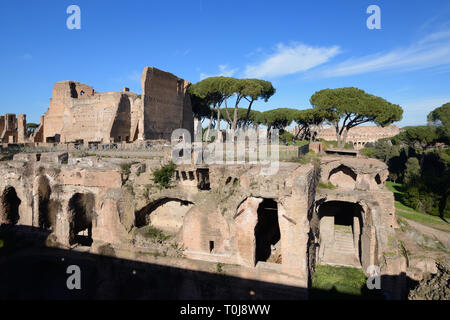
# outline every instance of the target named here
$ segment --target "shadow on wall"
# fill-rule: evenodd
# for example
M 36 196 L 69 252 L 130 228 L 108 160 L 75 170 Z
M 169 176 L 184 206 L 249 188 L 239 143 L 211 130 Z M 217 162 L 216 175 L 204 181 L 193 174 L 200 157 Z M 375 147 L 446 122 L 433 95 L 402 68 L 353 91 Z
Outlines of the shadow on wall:
M 3 192 L 0 196 L 0 223 L 4 223 L 13 225 L 17 224 L 20 218 L 19 213 L 19 207 L 22 201 L 18 197 L 15 189 L 9 186 L 5 188 Z
M 333 291 L 314 290 L 240 278 L 223 274 L 194 271 L 148 263 L 53 248 L 44 247 L 49 231 L 31 227 L 4 225 L 0 227 L 0 237 L 5 243 L 0 249 L 0 299 L 56 299 L 61 300 L 94 299 L 149 299 L 154 300 L 177 299 L 202 299 L 206 300 L 227 299 L 251 300 L 274 299 L 298 300 L 307 298 L 308 293 L 315 299 L 358 299 L 362 297 L 344 294 Z M 67 269 L 69 265 L 78 265 L 82 271 L 81 290 L 68 290 L 66 284 L 68 276 Z M 113 254 L 113 249 L 109 247 L 109 255 Z M 7 260 L 1 258 L 7 256 Z
M 255 254 L 255 264 L 259 261 L 267 261 L 271 255 L 272 251 L 271 247 L 277 244 L 280 240 L 280 231 L 278 219 L 278 205 L 276 201 L 272 199 L 267 199 L 265 198 L 259 205 L 257 210 L 258 220 L 254 230 L 256 243 Z
M 92 223 L 93 219 L 95 202 L 94 195 L 90 193 L 75 193 L 69 201 L 69 212 L 71 213 L 70 222 L 70 244 L 74 244 L 77 243 L 86 246 L 90 246 L 92 243 Z
M 162 198 L 151 202 L 141 209 L 135 212 L 135 227 L 142 227 L 149 224 L 150 216 L 154 211 L 168 203 L 174 202 L 180 204 L 180 206 L 184 206 L 187 208 L 191 208 L 189 207 L 195 203 L 189 201 L 176 198 Z

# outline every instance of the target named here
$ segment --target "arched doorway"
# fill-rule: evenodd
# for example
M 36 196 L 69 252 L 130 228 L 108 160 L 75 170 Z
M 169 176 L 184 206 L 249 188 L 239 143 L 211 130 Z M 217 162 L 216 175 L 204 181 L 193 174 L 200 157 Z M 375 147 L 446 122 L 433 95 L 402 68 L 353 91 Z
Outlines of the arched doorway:
M 46 176 L 42 175 L 37 178 L 36 182 L 35 197 L 35 201 L 37 201 L 38 219 L 38 224 L 40 228 L 45 229 L 51 229 L 54 227 L 56 220 L 55 212 L 51 212 L 50 203 L 51 189 L 49 180 Z
M 255 265 L 260 261 L 265 262 L 267 261 L 272 262 L 281 263 L 279 255 L 276 255 L 275 251 L 280 252 L 280 248 L 276 248 L 280 240 L 280 231 L 278 219 L 278 213 L 277 202 L 272 199 L 263 199 L 263 201 L 259 204 L 257 212 L 257 223 L 254 230 L 255 240 L 256 244 L 255 251 Z
M 319 241 L 320 245 L 318 262 L 322 264 L 338 265 L 361 268 L 361 238 L 363 223 L 362 217 L 363 215 L 363 209 L 360 204 L 343 201 L 327 201 L 320 204 L 318 211 L 318 217 L 320 221 L 319 226 Z
M 342 188 L 349 189 L 354 189 L 357 178 L 357 174 L 350 168 L 349 167 L 344 165 L 341 165 L 331 170 L 328 176 L 328 180 L 334 185 Z
M 0 199 L 0 224 L 7 224 L 16 225 L 20 219 L 19 212 L 19 208 L 21 201 L 17 195 L 15 188 L 8 186 L 3 192 Z
M 70 227 L 69 244 L 76 244 L 84 246 L 89 246 L 93 243 L 92 236 L 92 224 L 94 216 L 94 212 L 95 200 L 94 195 L 90 193 L 75 193 L 69 201 L 69 206 L 68 210 L 70 215 Z
M 150 225 L 154 227 L 170 233 L 174 233 L 178 232 L 183 224 L 183 220 L 186 213 L 195 205 L 189 201 L 176 198 L 161 198 L 150 203 L 141 209 L 135 212 L 135 226 L 139 228 L 148 225 Z

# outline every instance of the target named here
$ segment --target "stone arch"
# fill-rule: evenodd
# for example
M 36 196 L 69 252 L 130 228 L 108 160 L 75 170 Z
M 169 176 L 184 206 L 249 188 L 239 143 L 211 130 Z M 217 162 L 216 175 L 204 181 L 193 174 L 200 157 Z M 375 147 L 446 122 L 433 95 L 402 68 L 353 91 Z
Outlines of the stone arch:
M 355 186 L 357 175 L 351 168 L 342 164 L 337 167 L 331 170 L 329 174 L 328 179 L 331 183 L 337 186 L 348 189 L 353 189 Z
M 0 197 L 0 224 L 7 224 L 16 225 L 20 218 L 19 212 L 19 208 L 21 204 L 21 201 L 17 194 L 15 188 L 11 186 L 7 186 L 4 190 Z
M 322 201 L 318 203 L 318 209 L 316 212 L 318 222 L 318 232 L 314 233 L 319 236 L 319 244 L 318 259 L 316 259 L 319 263 L 326 264 L 356 267 L 361 267 L 362 261 L 362 243 L 363 229 L 365 221 L 365 215 L 363 207 L 359 203 L 339 200 L 332 200 L 328 201 Z
M 40 228 L 45 229 L 55 229 L 57 209 L 54 202 L 50 199 L 52 191 L 49 177 L 45 175 L 41 175 L 36 177 L 34 185 L 34 190 L 35 212 L 37 212 L 37 224 Z
M 253 267 L 259 262 L 275 262 L 280 263 L 281 255 L 277 254 L 281 251 L 279 247 L 281 237 L 278 216 L 278 203 L 274 199 L 250 197 L 241 202 L 234 217 L 236 224 L 236 236 L 238 256 L 238 263 L 251 267 Z
M 255 251 L 255 264 L 259 261 L 266 262 L 272 257 L 273 246 L 276 246 L 279 242 L 281 237 L 280 234 L 280 230 L 278 218 L 278 205 L 276 200 L 264 198 L 262 202 L 259 205 L 257 211 L 257 223 L 254 229 L 255 240 L 256 244 Z M 275 262 L 280 262 L 279 259 L 275 258 Z
M 69 242 L 71 245 L 76 244 L 87 246 L 91 245 L 93 241 L 92 236 L 92 225 L 94 220 L 95 198 L 92 193 L 75 193 L 68 202 L 69 222 L 70 231 L 69 234 Z
M 149 224 L 161 230 L 175 233 L 179 231 L 183 224 L 183 220 L 187 212 L 195 205 L 189 201 L 176 198 L 162 198 L 151 202 L 141 209 L 135 212 L 135 227 L 142 227 Z

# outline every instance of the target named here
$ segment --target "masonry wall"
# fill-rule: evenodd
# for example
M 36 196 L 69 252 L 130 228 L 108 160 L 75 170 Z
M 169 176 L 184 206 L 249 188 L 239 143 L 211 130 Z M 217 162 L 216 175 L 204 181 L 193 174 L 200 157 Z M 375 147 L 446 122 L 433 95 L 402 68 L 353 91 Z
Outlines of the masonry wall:
M 49 108 L 41 122 L 42 139 L 38 134 L 34 138 L 34 142 L 46 142 L 65 143 L 81 140 L 85 143 L 92 142 L 108 143 L 111 141 L 116 142 L 152 139 L 170 139 L 172 132 L 176 129 L 185 128 L 193 133 L 193 120 L 191 102 L 186 90 L 190 83 L 169 73 L 153 68 L 146 67 L 142 75 L 142 98 L 127 90 L 119 92 L 96 93 L 92 87 L 78 82 L 70 81 L 57 82 L 54 86 Z
M 185 127 L 193 133 L 193 120 L 191 104 L 186 90 L 190 83 L 187 81 L 177 77 L 170 73 L 155 68 L 145 67 L 141 78 L 144 115 L 144 139 L 170 139 L 173 130 Z
M 364 184 L 364 188 L 348 189 L 344 188 L 330 189 L 317 189 L 319 169 L 311 164 L 281 163 L 278 174 L 271 176 L 260 175 L 258 166 L 208 166 L 211 190 L 199 189 L 199 179 L 195 166 L 177 167 L 178 171 L 188 173 L 187 177 L 176 181 L 172 188 L 148 191 L 144 199 L 139 196 L 140 186 L 148 186 L 152 170 L 140 163 L 131 168 L 127 188 L 123 184 L 123 174 L 118 165 L 94 157 L 86 159 L 86 164 L 80 162 L 81 158 L 63 162 L 65 154 L 49 153 L 39 157 L 35 154 L 17 154 L 12 162 L 0 163 L 0 173 L 6 178 L 0 181 L 0 193 L 8 187 L 14 187 L 20 201 L 18 225 L 35 226 L 39 224 L 38 213 L 39 185 L 45 183 L 51 192 L 49 200 L 57 205 L 56 222 L 53 231 L 58 242 L 65 246 L 71 246 L 71 225 L 74 216 L 70 203 L 76 193 L 87 195 L 92 199 L 92 239 L 100 244 L 104 242 L 119 244 L 127 244 L 130 238 L 130 231 L 135 225 L 136 211 L 159 199 L 175 198 L 193 204 L 184 216 L 177 240 L 184 248 L 184 255 L 191 259 L 241 265 L 243 278 L 254 273 L 260 280 L 277 282 L 281 276 L 288 276 L 290 284 L 307 288 L 310 276 L 310 262 L 314 257 L 314 249 L 310 247 L 315 224 L 313 212 L 317 202 L 338 200 L 361 204 L 364 212 L 362 219 L 363 227 L 361 236 L 362 248 L 362 267 L 366 270 L 369 265 L 381 265 L 383 273 L 396 275 L 404 270 L 403 260 L 397 257 L 387 261 L 383 252 L 396 253 L 397 244 L 393 242 L 395 225 L 394 199 L 391 192 L 376 185 Z M 281 250 L 281 262 L 256 261 L 256 226 L 258 222 L 258 210 L 260 203 L 268 199 L 277 203 L 277 216 L 280 234 L 279 246 L 275 243 L 275 250 Z M 363 161 L 359 159 L 343 159 L 332 161 L 328 157 L 322 164 L 325 173 L 344 163 L 353 169 L 357 175 L 368 175 L 385 170 L 381 163 Z M 267 277 L 260 277 L 260 272 L 268 272 Z M 126 246 L 133 256 L 134 247 Z M 129 187 L 133 187 L 133 194 L 128 191 Z M 381 181 L 386 181 L 382 174 Z
M 0 143 L 22 143 L 26 142 L 26 116 L 23 114 L 18 114 L 16 118 L 16 114 L 8 114 L 0 117 Z
M 52 97 L 49 108 L 44 117 L 43 142 L 74 142 L 82 139 L 85 143 L 92 142 L 110 143 L 110 137 L 115 142 L 130 140 L 131 122 L 130 114 L 132 101 L 137 95 L 129 92 L 119 92 L 97 93 L 89 86 L 79 83 L 70 81 L 60 82 L 55 84 Z

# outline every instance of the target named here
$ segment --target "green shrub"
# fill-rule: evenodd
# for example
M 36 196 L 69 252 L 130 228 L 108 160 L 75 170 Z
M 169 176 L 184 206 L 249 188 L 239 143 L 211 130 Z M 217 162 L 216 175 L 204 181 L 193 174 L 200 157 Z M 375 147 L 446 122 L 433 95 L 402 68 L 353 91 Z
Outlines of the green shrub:
M 138 162 L 130 162 L 128 163 L 123 163 L 120 165 L 122 172 L 122 174 L 127 175 L 129 175 L 131 171 L 131 166 L 137 163 Z
M 324 182 L 319 182 L 318 184 L 318 188 L 327 189 L 336 189 L 336 185 L 335 187 L 329 180 L 328 183 L 329 184 L 322 183 Z
M 309 144 L 309 141 L 307 140 L 295 140 L 295 145 L 298 146 L 303 146 Z
M 370 147 L 366 147 L 360 150 L 361 154 L 370 158 L 375 158 L 375 148 Z
M 324 145 L 326 149 L 329 148 L 338 148 L 338 146 L 337 141 L 331 141 L 320 139 L 320 140 Z M 351 142 L 347 142 L 344 147 L 344 149 L 353 149 L 353 144 Z
M 169 239 L 172 236 L 164 234 L 165 233 L 155 227 L 149 226 L 146 229 L 146 233 L 145 235 L 150 238 L 152 238 L 159 241 L 165 241 Z
M 170 161 L 170 163 L 158 169 L 153 172 L 153 181 L 157 184 L 160 189 L 170 187 L 171 181 L 176 168 L 174 163 Z
M 292 140 L 294 139 L 294 135 L 291 133 L 287 131 L 284 131 L 283 133 L 279 135 L 279 140 L 287 144 L 292 144 Z

